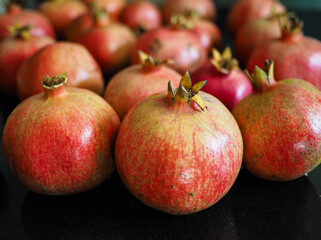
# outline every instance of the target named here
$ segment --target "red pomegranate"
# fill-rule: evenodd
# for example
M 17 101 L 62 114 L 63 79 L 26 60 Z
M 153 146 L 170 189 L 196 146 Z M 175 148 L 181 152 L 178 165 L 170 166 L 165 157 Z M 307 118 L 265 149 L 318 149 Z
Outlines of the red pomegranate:
M 163 15 L 164 19 L 166 22 L 170 22 L 171 17 L 174 15 L 181 14 L 185 14 L 188 12 L 192 11 L 197 12 L 200 17 L 203 18 L 211 20 L 215 19 L 217 14 L 216 6 L 213 0 L 197 0 L 199 1 L 192 0 L 166 0 L 163 4 Z
M 58 35 L 61 37 L 63 36 L 64 29 L 76 18 L 81 15 L 86 13 L 88 10 L 87 6 L 82 1 L 74 0 L 49 0 L 45 1 L 39 5 L 39 10 L 45 14 L 50 20 L 52 23 Z
M 202 88 L 203 91 L 211 94 L 217 98 L 230 110 L 234 109 L 233 108 L 239 101 L 252 92 L 252 86 L 246 75 L 240 69 L 238 65 L 238 61 L 232 57 L 230 48 L 226 48 L 222 54 L 218 50 L 214 49 L 213 52 L 213 58 L 209 60 L 201 67 L 195 72 L 191 76 L 192 80 L 196 82 L 207 80 L 207 84 Z
M 62 72 L 68 72 L 69 77 L 68 86 L 90 89 L 98 94 L 103 94 L 104 84 L 102 73 L 96 61 L 82 45 L 74 43 L 62 42 L 57 42 L 41 49 L 25 61 L 21 66 L 17 74 L 17 85 L 18 95 L 21 100 L 43 91 L 43 89 L 40 84 L 43 76 L 47 75 L 54 76 Z
M 96 18 L 95 21 L 95 25 L 89 30 L 76 40 L 81 44 L 87 48 L 92 55 L 97 61 L 103 72 L 108 75 L 116 72 L 120 69 L 127 65 L 130 61 L 131 51 L 136 41 L 136 37 L 134 33 L 130 28 L 123 24 L 115 22 L 110 22 L 108 17 L 105 13 Z
M 174 86 L 178 87 L 181 77 L 181 75 L 174 70 L 164 65 L 170 61 L 166 60 L 161 60 L 155 59 L 140 51 L 139 52 L 141 63 L 140 65 L 134 65 L 124 69 L 116 74 L 109 82 L 106 89 L 104 97 L 107 102 L 114 108 L 120 118 L 122 120 L 131 107 L 132 107 L 139 101 L 150 95 L 166 90 L 166 85 L 169 79 L 172 80 Z
M 22 26 L 26 25 L 30 25 L 32 27 L 31 31 L 33 35 L 48 36 L 54 38 L 55 38 L 55 32 L 53 27 L 48 18 L 40 12 L 29 9 L 22 9 L 20 5 L 14 4 L 10 4 L 12 5 L 7 5 L 7 12 L 3 14 L 0 14 L 0 41 L 8 37 L 10 34 L 8 30 L 7 31 L 8 27 L 18 24 Z
M 119 118 L 113 109 L 98 95 L 88 90 L 76 88 L 65 88 L 66 75 L 59 75 L 53 78 L 44 77 L 43 84 L 44 92 L 31 97 L 19 104 L 10 115 L 4 127 L 3 140 L 4 153 L 12 170 L 19 179 L 31 190 L 43 194 L 53 195 L 72 194 L 87 191 L 94 188 L 104 181 L 114 170 L 113 150 L 117 132 L 120 124 Z
M 231 8 L 228 14 L 227 23 L 228 23 L 228 27 L 231 33 L 235 35 L 240 28 L 248 22 L 255 19 L 260 18 L 266 18 L 276 14 L 282 13 L 286 11 L 285 7 L 277 0 L 238 0 Z
M 180 21 L 178 17 L 176 18 L 172 18 L 173 22 L 170 26 L 163 27 L 146 32 L 139 37 L 132 51 L 132 63 L 135 64 L 139 63 L 139 59 L 137 55 L 137 51 L 140 50 L 155 58 L 162 59 L 170 59 L 174 60 L 175 64 L 169 66 L 183 74 L 187 70 L 192 73 L 203 64 L 206 59 L 206 53 L 196 36 L 183 26 L 182 26 Z
M 4 40 L 0 42 L 0 73 L 1 71 L 0 80 L 0 91 L 8 95 L 15 96 L 17 95 L 16 77 L 19 68 L 23 62 L 37 51 L 43 47 L 54 43 L 55 40 L 47 36 L 35 36 L 30 33 L 30 29 L 29 25 L 24 26 L 20 27 L 17 25 L 9 28 L 12 33 L 12 37 L 8 37 Z
M 298 79 L 285 79 L 275 83 L 273 75 L 273 62 L 268 61 L 264 67 L 264 71 L 257 67 L 255 67 L 253 75 L 249 76 L 253 82 L 254 92 L 246 97 L 237 104 L 232 112 L 241 129 L 244 142 L 244 166 L 252 173 L 257 176 L 268 180 L 277 181 L 285 181 L 298 178 L 309 172 L 320 163 L 321 155 L 321 92 L 311 84 L 305 81 Z
M 69 25 L 64 28 L 64 39 L 66 39 L 68 41 L 75 41 L 80 37 L 94 26 L 94 22 L 93 17 L 88 11 L 88 13 L 81 15 L 74 19 Z
M 94 4 L 101 8 L 104 8 L 109 15 L 111 19 L 115 21 L 119 20 L 119 16 L 126 4 L 126 0 L 84 0 L 85 3 L 90 4 Z
M 275 77 L 276 81 L 288 78 L 297 78 L 305 80 L 311 83 L 321 90 L 321 42 L 318 40 L 304 35 L 302 31 L 302 23 L 296 18 L 289 18 L 283 22 L 282 33 L 282 38 L 274 41 L 269 42 L 255 49 L 251 55 L 248 62 L 247 67 L 248 71 L 253 71 L 255 65 L 262 67 L 264 64 L 265 59 L 270 59 L 274 61 L 275 65 Z
M 121 22 L 122 22 L 131 28 L 135 30 L 136 29 L 142 28 L 144 31 L 148 31 L 159 27 L 162 25 L 162 15 L 161 11 L 157 6 L 156 4 L 150 1 L 144 0 L 138 0 L 136 1 L 130 2 L 126 5 L 121 14 L 120 17 Z
M 145 98 L 131 108 L 123 120 L 116 140 L 115 153 L 116 167 L 123 182 L 132 194 L 144 203 L 151 207 L 164 212 L 178 215 L 195 213 L 211 206 L 221 199 L 229 190 L 233 184 L 239 172 L 241 166 L 243 151 L 242 137 L 239 128 L 230 112 L 225 108 L 223 104 L 214 97 L 199 90 L 206 82 L 199 82 L 192 87 L 191 80 L 186 72 L 182 78 L 179 88 L 174 90 L 169 81 L 168 90 Z

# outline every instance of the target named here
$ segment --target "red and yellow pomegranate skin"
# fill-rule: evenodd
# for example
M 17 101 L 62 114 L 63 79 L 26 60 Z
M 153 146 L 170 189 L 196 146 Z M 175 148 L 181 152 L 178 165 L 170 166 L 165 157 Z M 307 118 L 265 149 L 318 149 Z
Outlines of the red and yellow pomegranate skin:
M 30 97 L 17 106 L 7 120 L 3 135 L 3 144 L 5 155 L 12 170 L 19 179 L 31 190 L 38 193 L 52 195 L 72 194 L 87 191 L 96 187 L 106 179 L 111 174 L 115 167 L 113 158 L 112 158 L 114 143 L 120 122 L 116 113 L 103 99 L 93 92 L 84 89 L 72 88 L 65 88 L 61 86 L 56 89 Z
M 42 48 L 24 62 L 19 69 L 17 75 L 17 84 L 18 96 L 21 100 L 44 91 L 41 85 L 42 78 L 47 75 L 51 76 L 55 76 L 61 73 L 68 72 L 69 80 L 66 86 L 70 86 L 88 89 L 97 93 L 98 94 L 102 94 L 104 89 L 104 83 L 103 76 L 98 64 L 86 48 L 79 44 L 66 42 L 58 42 Z
M 68 41 L 75 41 L 89 30 L 94 26 L 94 22 L 93 18 L 90 13 L 86 13 L 76 18 L 69 24 L 64 28 L 64 38 Z
M 302 80 L 294 79 L 287 79 L 276 83 L 262 92 L 255 92 L 247 96 L 236 105 L 232 112 L 241 130 L 244 142 L 244 166 L 253 174 L 264 179 L 275 181 L 286 181 L 295 179 L 300 177 L 307 173 L 317 166 L 321 161 L 321 92 L 311 84 Z
M 243 146 L 241 134 L 235 120 L 227 109 L 219 100 L 204 92 L 199 93 L 208 109 L 203 111 L 194 103 L 176 102 L 172 105 L 166 102 L 167 92 L 162 92 L 148 97 L 136 104 L 128 113 L 122 122 L 116 142 L 115 153 L 116 166 L 122 180 L 131 193 L 148 206 L 170 214 L 180 215 L 194 213 L 210 207 L 224 196 L 232 186 L 240 169 L 243 151 Z
M 0 91 L 8 95 L 17 96 L 17 83 L 16 79 L 17 73 L 19 68 L 23 62 L 37 51 L 43 47 L 54 43 L 56 41 L 50 37 L 44 36 L 31 36 L 27 39 L 13 37 L 9 37 L 1 42 L 0 43 L 0 73 L 1 71 L 0 80 Z
M 119 16 L 126 5 L 126 0 L 84 0 L 85 3 L 90 4 L 97 4 L 95 5 L 99 8 L 104 8 L 109 15 L 112 20 L 117 21 L 119 20 Z

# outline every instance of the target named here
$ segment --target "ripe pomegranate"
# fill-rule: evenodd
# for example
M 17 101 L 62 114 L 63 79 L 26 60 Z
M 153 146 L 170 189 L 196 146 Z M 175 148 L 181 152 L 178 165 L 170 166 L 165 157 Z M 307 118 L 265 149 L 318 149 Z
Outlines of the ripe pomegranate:
M 98 6 L 100 8 L 104 8 L 109 15 L 111 19 L 115 21 L 119 20 L 119 16 L 126 4 L 126 0 L 84 0 L 85 3 L 90 4 L 94 4 Z
M 321 162 L 321 92 L 311 84 L 305 81 L 298 79 L 285 79 L 275 83 L 273 75 L 273 61 L 267 61 L 264 67 L 264 71 L 257 67 L 255 67 L 253 75 L 249 76 L 253 84 L 254 92 L 246 97 L 237 104 L 232 112 L 241 129 L 244 142 L 244 165 L 252 174 L 265 179 L 275 181 L 285 181 L 299 178 L 313 169 Z
M 18 24 L 22 26 L 26 25 L 30 25 L 32 27 L 31 31 L 32 35 L 48 36 L 54 38 L 55 38 L 55 32 L 53 27 L 51 23 L 47 17 L 40 12 L 28 9 L 22 9 L 20 5 L 15 4 L 7 5 L 7 12 L 3 14 L 0 14 L 0 41 L 8 37 L 10 33 L 7 29 L 11 26 Z
M 97 18 L 95 20 L 95 24 L 93 28 L 89 30 L 76 40 L 77 42 L 85 46 L 96 60 L 105 74 L 112 74 L 128 64 L 130 60 L 131 51 L 136 41 L 136 37 L 134 33 L 130 28 L 123 24 L 115 22 L 109 22 L 107 14 L 102 14 Z
M 232 57 L 230 48 L 226 48 L 222 54 L 216 49 L 213 50 L 213 58 L 207 62 L 195 72 L 191 76 L 193 81 L 197 82 L 207 80 L 207 84 L 202 88 L 203 91 L 211 94 L 217 98 L 230 110 L 234 109 L 233 108 L 239 101 L 252 92 L 252 86 L 246 75 L 240 69 L 238 65 L 238 61 Z
M 228 14 L 227 21 L 228 27 L 230 31 L 233 35 L 236 35 L 237 31 L 244 25 L 248 22 L 255 19 L 262 18 L 266 18 L 271 16 L 275 14 L 284 13 L 286 10 L 284 6 L 277 0 L 238 0 L 231 8 Z
M 234 118 L 221 102 L 211 95 L 198 90 L 206 83 L 201 81 L 193 86 L 187 72 L 182 77 L 179 88 L 174 90 L 170 81 L 168 90 L 145 98 L 131 108 L 123 120 L 117 137 L 115 149 L 115 159 L 118 172 L 122 180 L 131 193 L 144 203 L 153 208 L 171 214 L 191 214 L 210 207 L 223 197 L 229 190 L 233 184 L 240 170 L 243 152 L 242 136 Z
M 144 31 L 148 31 L 162 26 L 162 15 L 161 11 L 157 6 L 156 4 L 150 1 L 144 0 L 138 0 L 136 1 L 130 2 L 126 5 L 121 14 L 120 17 L 121 22 L 122 22 L 134 30 L 142 28 Z
M 1 71 L 0 80 L 0 91 L 8 95 L 15 96 L 17 95 L 17 87 L 16 80 L 17 72 L 19 68 L 23 62 L 37 51 L 43 47 L 54 43 L 55 40 L 47 36 L 33 36 L 30 32 L 30 26 L 28 25 L 19 27 L 21 26 L 16 25 L 9 28 L 12 33 L 12 37 L 8 37 L 4 40 L 0 42 L 0 73 Z
M 62 72 L 68 72 L 70 79 L 66 85 L 70 86 L 89 89 L 99 94 L 103 94 L 104 84 L 102 73 L 96 61 L 82 45 L 75 43 L 61 42 L 57 42 L 41 49 L 34 54 L 23 63 L 19 69 L 17 75 L 17 83 L 18 97 L 22 100 L 28 97 L 43 91 L 43 89 L 40 84 L 43 76 L 47 75 L 54 76 Z
M 76 18 L 81 15 L 86 13 L 88 10 L 87 6 L 83 2 L 76 0 L 49 0 L 45 1 L 39 5 L 39 10 L 42 12 L 49 18 L 53 25 L 58 35 L 61 37 L 63 36 L 64 29 Z
M 52 195 L 71 194 L 87 191 L 94 188 L 104 181 L 114 170 L 113 148 L 120 122 L 117 115 L 110 105 L 105 102 L 100 96 L 88 90 L 76 88 L 65 88 L 66 75 L 59 75 L 53 78 L 44 77 L 43 84 L 44 92 L 31 97 L 19 104 L 10 115 L 5 125 L 3 135 L 3 146 L 5 155 L 12 170 L 19 179 L 31 190 L 39 193 Z
M 196 36 L 183 26 L 181 26 L 179 18 L 174 17 L 171 26 L 167 26 L 156 29 L 146 32 L 139 37 L 132 51 L 132 63 L 134 64 L 139 63 L 139 59 L 136 53 L 140 50 L 155 58 L 162 59 L 170 59 L 174 60 L 175 64 L 169 66 L 172 68 L 183 74 L 187 70 L 192 73 L 199 67 L 203 64 L 206 59 L 206 53 L 204 49 L 200 44 Z
M 163 4 L 163 15 L 165 22 L 170 22 L 171 17 L 174 15 L 181 14 L 185 15 L 184 14 L 191 11 L 197 12 L 200 17 L 203 18 L 211 20 L 215 19 L 217 14 L 216 6 L 213 0 L 197 0 L 199 1 L 191 0 L 166 0 Z
M 248 62 L 247 67 L 248 71 L 253 71 L 255 65 L 262 67 L 265 59 L 272 59 L 275 63 L 275 77 L 276 81 L 288 78 L 297 78 L 305 80 L 311 83 L 321 90 L 321 43 L 319 40 L 309 37 L 304 36 L 302 29 L 302 23 L 296 18 L 288 18 L 287 20 L 282 22 L 282 38 L 274 41 L 269 42 L 255 49 L 251 55 Z
M 138 52 L 142 64 L 137 64 L 124 69 L 116 74 L 109 82 L 106 89 L 104 98 L 114 109 L 122 120 L 126 114 L 137 102 L 150 95 L 166 90 L 166 84 L 170 78 L 173 81 L 173 85 L 177 87 L 181 78 L 181 75 L 171 68 L 164 66 L 164 64 L 169 62 L 169 60 L 161 60 L 155 59 L 140 51 Z

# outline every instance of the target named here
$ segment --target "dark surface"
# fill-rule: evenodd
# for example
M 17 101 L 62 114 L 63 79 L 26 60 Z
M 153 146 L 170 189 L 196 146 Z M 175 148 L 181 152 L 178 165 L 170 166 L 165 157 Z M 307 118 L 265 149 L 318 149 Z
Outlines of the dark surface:
M 185 216 L 173 216 L 156 211 L 144 205 L 134 198 L 124 187 L 116 173 L 98 188 L 86 193 L 70 196 L 44 196 L 31 192 L 19 182 L 10 170 L 4 156 L 1 144 L 0 154 L 0 239 L 116 239 L 194 239 L 237 240 L 321 240 L 321 234 L 321 165 L 306 176 L 290 182 L 270 182 L 258 179 L 242 169 L 234 185 L 227 195 L 212 207 L 199 213 Z M 314 31 L 321 19 L 320 12 L 302 12 L 297 14 L 305 21 L 305 33 L 321 40 L 321 32 Z M 2 95 L 0 99 L 0 135 L 2 136 L 3 127 L 7 117 L 19 101 Z M 224 22 L 226 10 L 220 10 L 220 16 L 218 23 L 223 32 L 226 45 L 231 45 L 231 41 L 226 32 Z

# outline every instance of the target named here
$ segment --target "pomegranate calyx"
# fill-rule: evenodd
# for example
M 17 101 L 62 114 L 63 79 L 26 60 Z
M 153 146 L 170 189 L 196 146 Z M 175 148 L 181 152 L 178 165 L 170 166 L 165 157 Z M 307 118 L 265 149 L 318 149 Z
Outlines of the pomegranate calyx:
M 184 29 L 193 29 L 194 27 L 193 23 L 189 20 L 182 14 L 179 14 L 171 16 L 170 22 L 173 29 L 177 30 Z
M 208 81 L 201 81 L 197 83 L 192 86 L 192 82 L 188 71 L 186 71 L 182 77 L 182 78 L 177 89 L 173 89 L 173 85 L 171 79 L 168 83 L 168 102 L 173 105 L 177 102 L 178 102 L 182 101 L 188 103 L 186 104 L 190 104 L 190 102 L 195 102 L 200 108 L 203 112 L 206 108 L 207 109 L 202 98 L 201 97 L 198 93 L 201 89 L 206 83 Z
M 301 21 L 293 13 L 291 14 L 283 16 L 285 17 L 280 17 L 279 20 L 279 24 L 281 28 L 282 32 L 282 36 L 283 38 L 287 38 L 294 35 L 302 34 L 303 25 L 303 21 Z
M 212 52 L 212 56 L 211 63 L 213 64 L 217 71 L 218 71 L 224 74 L 229 74 L 233 69 L 237 70 L 239 69 L 239 65 L 238 60 L 232 57 L 231 49 L 228 47 L 226 47 L 222 54 L 216 49 L 213 49 Z
M 254 67 L 254 70 L 252 75 L 246 70 L 245 69 L 245 73 L 251 82 L 255 91 L 263 92 L 265 91 L 271 87 L 276 83 L 274 77 L 274 62 L 271 60 L 266 60 L 265 63 L 263 70 L 257 66 Z
M 98 7 L 96 3 L 95 5 L 94 3 L 90 5 L 89 4 L 90 14 L 96 26 L 101 27 L 108 25 L 110 22 L 109 14 L 107 13 L 105 9 L 101 8 Z
M 64 74 L 60 74 L 53 77 L 49 77 L 48 75 L 43 77 L 42 85 L 44 89 L 53 90 L 61 86 L 66 84 L 68 77 L 67 78 L 67 73 L 62 73 Z
M 160 59 L 153 58 L 153 57 L 140 50 L 138 50 L 137 53 L 139 57 L 139 59 L 143 69 L 146 70 L 152 70 L 162 65 L 167 64 L 175 64 L 175 62 L 173 60 L 169 59 L 164 60 Z
M 10 26 L 6 29 L 9 31 L 10 35 L 16 38 L 24 39 L 26 40 L 30 38 L 30 32 L 31 28 L 30 25 L 26 25 L 22 26 L 18 23 L 14 24 L 16 25 Z

